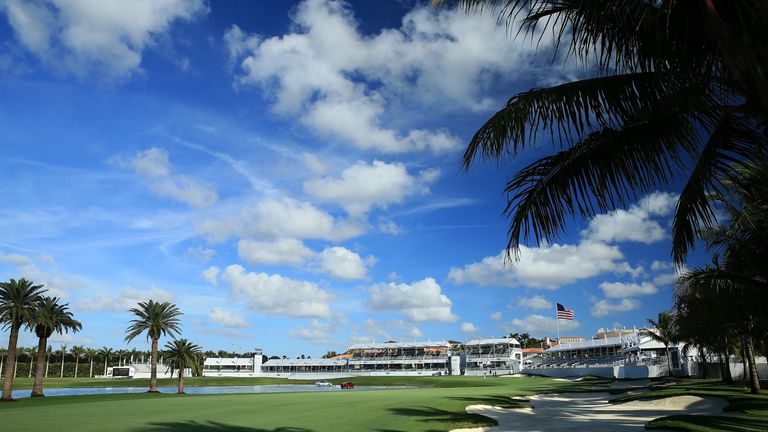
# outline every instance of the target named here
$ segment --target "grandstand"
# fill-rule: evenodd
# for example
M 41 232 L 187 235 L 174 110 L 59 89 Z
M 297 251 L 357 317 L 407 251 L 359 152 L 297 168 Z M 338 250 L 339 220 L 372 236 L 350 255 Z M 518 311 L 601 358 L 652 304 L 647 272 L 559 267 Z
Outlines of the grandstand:
M 450 374 L 453 368 L 457 374 L 459 371 L 451 366 L 451 344 L 447 341 L 439 341 L 437 342 L 394 342 L 359 344 L 352 345 L 347 352 L 352 356 L 348 359 L 349 371 L 355 373 L 365 373 L 371 375 L 419 375 Z
M 518 373 L 522 368 L 522 350 L 519 342 L 512 338 L 498 338 L 494 339 L 478 339 L 469 341 L 464 345 L 465 349 L 466 365 L 464 371 L 464 375 L 497 375 Z

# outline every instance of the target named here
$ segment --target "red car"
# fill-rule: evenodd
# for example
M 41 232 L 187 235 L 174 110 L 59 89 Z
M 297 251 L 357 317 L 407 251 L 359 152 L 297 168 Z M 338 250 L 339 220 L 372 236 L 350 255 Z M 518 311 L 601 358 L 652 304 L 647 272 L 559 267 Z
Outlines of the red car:
M 350 382 L 343 382 L 345 383 L 341 383 L 340 388 L 343 389 L 354 389 L 354 384 Z

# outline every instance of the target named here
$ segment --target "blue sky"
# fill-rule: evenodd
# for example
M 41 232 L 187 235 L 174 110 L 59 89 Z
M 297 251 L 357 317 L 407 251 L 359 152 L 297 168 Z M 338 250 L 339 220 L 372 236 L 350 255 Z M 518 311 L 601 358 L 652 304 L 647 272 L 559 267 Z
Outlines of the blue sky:
M 518 167 L 553 148 L 546 142 L 515 161 L 477 163 L 469 173 L 461 172 L 458 159 L 473 131 L 514 93 L 587 75 L 577 64 L 552 60 L 545 35 L 539 49 L 523 38 L 511 40 L 491 15 L 470 15 L 409 2 L 250 2 L 57 0 L 1 2 L 0 107 L 1 149 L 0 278 L 28 277 L 67 301 L 84 326 L 82 333 L 53 338 L 54 343 L 120 347 L 132 304 L 151 298 L 176 302 L 184 313 L 184 336 L 207 348 L 245 351 L 260 346 L 268 355 L 317 355 L 362 341 L 450 339 L 496 336 L 512 331 L 554 336 L 554 301 L 575 310 L 576 321 L 561 323 L 561 333 L 590 336 L 599 327 L 640 325 L 671 305 L 670 217 L 677 191 L 672 188 L 651 194 L 631 207 L 587 222 L 575 221 L 557 243 L 522 248 L 521 261 L 511 268 L 501 254 L 506 242 L 503 185 Z M 33 345 L 33 338 L 26 334 L 21 344 Z

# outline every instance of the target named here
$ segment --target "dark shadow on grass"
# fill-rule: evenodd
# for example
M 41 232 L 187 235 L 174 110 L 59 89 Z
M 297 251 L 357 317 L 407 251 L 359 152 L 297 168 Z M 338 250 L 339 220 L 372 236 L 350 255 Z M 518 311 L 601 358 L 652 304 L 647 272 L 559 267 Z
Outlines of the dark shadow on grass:
M 486 395 L 488 396 L 468 397 L 450 397 L 449 399 L 457 400 L 465 402 L 469 404 L 478 404 L 494 406 L 508 409 L 529 408 L 533 408 L 529 400 L 502 395 Z
M 426 432 L 438 432 L 456 428 L 466 428 L 496 426 L 498 422 L 490 418 L 477 414 L 472 414 L 464 412 L 455 412 L 429 407 L 414 407 L 412 408 L 391 408 L 390 411 L 397 415 L 406 416 L 418 417 L 420 422 L 441 423 L 445 426 L 440 428 L 430 429 Z M 384 429 L 381 429 L 377 432 L 395 432 Z
M 188 432 L 192 431 L 197 432 L 313 432 L 312 430 L 303 428 L 287 427 L 280 427 L 273 429 L 269 429 L 241 426 L 212 421 L 205 422 L 189 421 L 180 421 L 176 422 L 164 422 L 152 423 L 136 431 L 138 432 Z

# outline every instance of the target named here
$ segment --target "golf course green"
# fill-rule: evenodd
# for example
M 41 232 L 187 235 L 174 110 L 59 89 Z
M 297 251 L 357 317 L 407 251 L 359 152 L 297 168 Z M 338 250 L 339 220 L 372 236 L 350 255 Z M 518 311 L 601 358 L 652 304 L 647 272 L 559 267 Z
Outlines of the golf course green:
M 590 378 L 577 382 L 534 377 L 516 378 L 460 377 L 360 377 L 349 379 L 358 386 L 417 386 L 412 389 L 279 393 L 199 395 L 151 394 L 146 393 L 28 398 L 0 404 L 0 426 L 7 431 L 67 431 L 164 432 L 187 431 L 212 432 L 323 432 L 327 431 L 426 432 L 448 431 L 458 428 L 496 425 L 495 420 L 465 411 L 468 405 L 483 404 L 512 409 L 528 404 L 518 396 L 547 393 L 607 391 L 617 397 L 613 403 L 684 395 L 717 396 L 728 400 L 727 416 L 693 416 L 677 415 L 657 419 L 648 423 L 646 427 L 690 431 L 768 431 L 768 396 L 751 394 L 741 385 L 728 385 L 708 380 L 661 380 L 651 385 L 649 391 L 637 392 L 608 388 L 605 380 Z M 187 386 L 298 384 L 302 381 L 261 378 L 190 378 Z M 46 380 L 47 387 L 91 387 L 144 386 L 147 380 L 70 379 Z M 16 389 L 28 388 L 28 379 L 17 379 Z M 161 386 L 173 385 L 173 380 L 162 380 Z
M 481 403 L 503 406 L 516 406 L 511 397 L 547 392 L 587 390 L 591 382 L 573 383 L 540 378 L 505 378 L 489 379 L 465 377 L 426 377 L 422 378 L 383 377 L 351 379 L 358 385 L 410 385 L 430 387 L 404 390 L 360 391 L 218 395 L 134 394 L 55 397 L 26 399 L 0 404 L 0 416 L 4 430 L 15 431 L 55 430 L 60 431 L 233 431 L 237 432 L 318 431 L 446 431 L 461 427 L 491 426 L 496 423 L 492 419 L 464 412 L 467 405 Z M 234 385 L 266 384 L 263 380 L 210 379 L 190 379 L 189 385 Z M 73 382 L 86 380 L 52 381 L 48 384 L 72 387 Z M 132 386 L 140 385 L 140 380 L 112 381 L 112 384 L 127 382 Z M 269 380 L 268 384 L 275 384 L 279 380 Z

